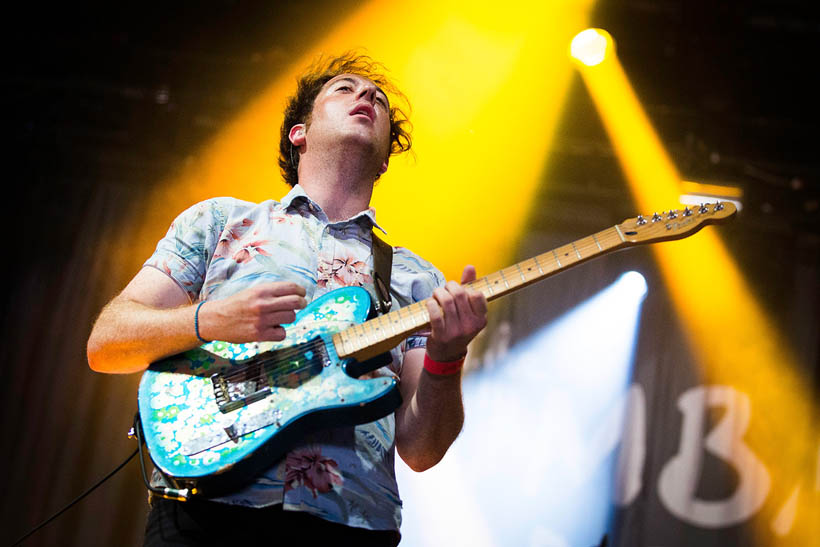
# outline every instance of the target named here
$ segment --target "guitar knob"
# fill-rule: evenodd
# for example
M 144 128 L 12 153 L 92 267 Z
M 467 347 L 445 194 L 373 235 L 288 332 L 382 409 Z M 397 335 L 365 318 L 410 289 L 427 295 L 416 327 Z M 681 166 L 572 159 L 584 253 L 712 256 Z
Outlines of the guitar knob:
M 647 223 L 647 220 L 641 215 L 639 215 L 636 220 L 638 225 L 643 225 Z
M 705 204 L 701 204 L 698 210 L 698 211 L 700 214 L 704 214 L 708 212 L 708 209 Z
M 724 209 L 724 204 L 718 201 L 717 201 L 713 209 L 715 211 L 719 211 Z
M 688 217 L 692 215 L 693 214 L 692 210 L 689 209 L 687 205 L 683 211 L 683 213 L 682 213 L 684 217 Z
M 656 212 L 655 212 L 652 217 L 652 222 L 658 222 L 662 220 L 662 217 Z

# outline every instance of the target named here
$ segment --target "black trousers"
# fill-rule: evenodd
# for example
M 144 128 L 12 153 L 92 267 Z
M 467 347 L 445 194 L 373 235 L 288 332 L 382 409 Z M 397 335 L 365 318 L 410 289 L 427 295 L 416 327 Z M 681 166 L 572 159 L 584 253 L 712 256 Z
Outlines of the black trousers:
M 392 530 L 378 531 L 351 527 L 327 521 L 303 512 L 283 510 L 281 505 L 258 509 L 197 500 L 186 502 L 178 502 L 155 497 L 147 519 L 144 547 L 167 546 L 218 546 L 250 544 L 263 546 L 322 545 L 348 545 L 382 547 L 395 547 L 400 541 L 400 533 Z

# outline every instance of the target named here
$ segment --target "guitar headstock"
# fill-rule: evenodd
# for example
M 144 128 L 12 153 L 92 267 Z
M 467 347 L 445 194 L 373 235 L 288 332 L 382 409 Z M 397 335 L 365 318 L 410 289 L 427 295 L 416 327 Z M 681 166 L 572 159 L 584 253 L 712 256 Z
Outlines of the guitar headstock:
M 637 244 L 679 239 L 692 235 L 706 225 L 725 222 L 731 219 L 738 211 L 732 202 L 718 202 L 654 213 L 646 216 L 640 215 L 634 218 L 627 219 L 617 226 L 623 237 L 627 242 Z

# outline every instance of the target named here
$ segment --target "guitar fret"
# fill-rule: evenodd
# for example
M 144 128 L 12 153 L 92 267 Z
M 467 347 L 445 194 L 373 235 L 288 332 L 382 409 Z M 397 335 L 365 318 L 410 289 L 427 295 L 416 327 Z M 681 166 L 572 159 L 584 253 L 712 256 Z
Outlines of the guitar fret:
M 561 262 L 555 250 L 553 250 L 552 253 L 559 267 L 563 267 L 562 266 Z
M 360 325 L 361 337 L 364 343 L 363 345 L 367 345 L 370 341 L 369 336 L 370 331 L 367 327 L 366 328 L 364 323 Z
M 580 261 L 582 259 L 581 255 L 578 250 L 574 242 L 571 244 L 573 249 L 574 249 L 577 256 Z
M 354 327 L 351 327 L 343 331 L 346 335 L 346 339 L 343 340 L 344 345 L 345 349 L 345 354 L 356 350 L 357 349 L 355 334 L 353 331 Z
M 354 334 L 358 335 L 356 341 L 358 348 L 362 348 L 366 346 L 367 342 L 365 330 L 363 324 L 358 324 L 354 329 Z
M 509 283 L 508 283 L 505 275 L 503 270 L 500 270 L 499 273 L 501 277 L 501 278 L 504 282 L 505 288 L 509 289 Z
M 429 317 L 427 316 L 426 307 L 423 303 L 424 302 L 420 302 L 414 305 L 415 309 L 413 312 L 413 316 L 414 322 L 413 327 L 414 329 L 424 324 L 429 321 Z
M 603 249 L 598 241 L 594 233 L 591 237 L 592 237 L 599 250 L 599 251 L 603 251 Z
M 537 257 L 533 257 L 533 260 L 536 265 L 536 266 L 541 274 L 544 275 L 544 272 L 539 262 Z
M 616 233 L 613 229 L 609 229 L 598 233 L 598 235 L 601 239 L 601 241 L 605 241 L 606 250 L 620 243 L 620 242 L 616 240 L 617 236 L 617 231 Z
M 491 285 L 490 285 L 488 277 L 484 277 L 483 279 L 490 294 L 489 295 L 489 296 L 493 296 L 494 294 L 494 292 Z
M 566 245 L 558 249 L 561 251 L 560 254 L 564 259 L 566 263 L 565 265 L 568 266 L 578 261 L 571 255 L 575 254 L 571 251 L 574 249 L 574 245 Z
M 617 233 L 621 240 L 621 241 L 625 243 L 626 241 L 617 224 L 614 227 Z
M 371 332 L 376 339 L 376 341 L 380 341 L 383 336 L 382 316 L 378 316 L 373 323 L 371 328 Z
M 409 330 L 409 327 L 408 327 L 406 322 L 408 313 L 409 312 L 408 308 L 399 308 L 398 312 L 403 330 Z
M 527 280 L 525 277 L 523 272 L 520 266 L 520 264 L 516 263 L 515 266 L 517 269 L 521 277 L 523 283 L 524 281 L 524 284 Z
M 413 305 L 403 308 L 406 310 L 403 317 L 407 330 L 412 330 L 415 326 L 415 319 L 413 311 L 414 307 Z
M 531 277 L 527 278 L 527 282 L 528 282 L 538 277 L 533 270 L 533 266 L 536 264 L 530 259 L 521 263 L 522 264 L 526 263 L 527 271 L 527 275 L 522 272 L 522 276 L 526 277 L 528 275 Z
M 346 329 L 336 334 L 341 345 L 342 353 L 347 353 L 349 349 L 349 332 L 348 334 L 349 329 Z
M 397 312 L 399 319 L 401 328 L 406 331 L 408 328 L 406 321 L 407 314 L 407 310 L 404 308 L 400 308 Z
M 495 277 L 495 280 L 493 281 L 493 285 L 497 285 L 501 276 L 501 274 L 500 272 L 496 272 L 493 274 L 490 275 Z M 495 289 L 493 289 L 493 294 L 495 294 Z M 488 278 L 490 277 L 489 275 Z

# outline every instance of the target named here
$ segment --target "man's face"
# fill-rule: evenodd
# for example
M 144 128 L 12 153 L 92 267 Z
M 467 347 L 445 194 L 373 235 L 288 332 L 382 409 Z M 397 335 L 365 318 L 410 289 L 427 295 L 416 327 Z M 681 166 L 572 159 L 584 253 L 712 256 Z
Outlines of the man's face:
M 333 78 L 324 86 L 315 99 L 310 121 L 306 131 L 308 147 L 328 139 L 331 143 L 342 141 L 355 142 L 372 147 L 380 158 L 388 159 L 390 145 L 390 131 L 389 104 L 386 94 L 367 78 L 353 74 L 343 74 Z

